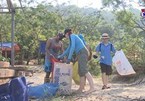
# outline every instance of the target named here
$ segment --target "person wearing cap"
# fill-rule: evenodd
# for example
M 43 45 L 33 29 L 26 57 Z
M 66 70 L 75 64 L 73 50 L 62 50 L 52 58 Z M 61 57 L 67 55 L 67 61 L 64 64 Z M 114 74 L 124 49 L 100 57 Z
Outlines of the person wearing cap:
M 97 58 L 97 54 L 100 53 L 100 64 L 102 75 L 102 79 L 103 85 L 102 90 L 105 89 L 111 88 L 108 86 L 108 78 L 110 74 L 111 76 L 112 72 L 112 66 L 111 68 L 112 64 L 112 53 L 115 53 L 116 51 L 112 43 L 110 42 L 109 41 L 109 35 L 107 33 L 103 33 L 101 37 L 101 42 L 100 42 L 98 46 L 97 44 L 96 51 L 96 55 L 92 56 L 95 58 Z
M 62 33 L 58 33 L 57 36 L 54 37 L 47 40 L 46 43 L 45 52 L 46 50 L 45 56 L 45 60 L 44 69 L 46 73 L 46 75 L 44 79 L 45 84 L 46 82 L 50 82 L 50 75 L 52 71 L 52 65 L 51 58 L 54 57 L 52 58 L 57 58 L 60 53 L 63 53 L 64 49 L 63 48 L 63 44 L 61 40 L 64 38 L 64 34 Z
M 84 91 L 83 90 L 85 85 L 85 77 L 88 81 L 90 86 L 90 89 L 89 90 L 85 92 L 87 94 L 94 91 L 94 85 L 93 81 L 92 76 L 89 72 L 87 67 L 88 57 L 88 51 L 85 45 L 82 40 L 78 37 L 78 35 L 72 33 L 72 30 L 68 28 L 69 29 L 65 29 L 64 34 L 65 34 L 65 38 L 69 39 L 70 42 L 68 47 L 63 54 L 62 54 L 57 58 L 61 58 L 67 55 L 67 59 L 66 63 L 69 64 L 71 60 L 73 54 L 75 53 L 77 57 L 78 61 L 78 65 L 79 65 L 78 69 L 78 73 L 80 77 L 80 86 L 78 90 L 77 89 L 76 93 L 80 93 Z

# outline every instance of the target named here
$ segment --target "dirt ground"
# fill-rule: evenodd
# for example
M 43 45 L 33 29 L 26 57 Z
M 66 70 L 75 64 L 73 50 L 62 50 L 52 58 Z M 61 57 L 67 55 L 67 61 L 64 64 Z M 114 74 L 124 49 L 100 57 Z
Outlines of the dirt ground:
M 77 95 L 63 96 L 58 96 L 51 99 L 51 101 L 145 101 L 145 84 L 134 85 L 132 84 L 128 84 L 124 82 L 119 81 L 114 83 L 112 81 L 111 85 L 110 83 L 111 89 L 103 90 L 101 90 L 102 85 L 101 78 L 99 77 L 93 77 L 94 83 L 95 83 L 95 87 L 96 91 L 88 95 L 81 94 Z M 45 73 L 43 72 L 35 72 L 32 77 L 27 77 L 27 82 L 33 82 L 35 83 L 31 86 L 36 85 L 43 84 L 44 77 Z M 72 88 L 73 90 L 77 90 L 78 86 L 72 80 Z M 88 84 L 87 82 L 85 89 L 87 90 L 88 88 Z M 41 100 L 30 100 L 33 101 L 43 101 Z M 45 101 L 50 101 L 50 99 L 49 99 Z

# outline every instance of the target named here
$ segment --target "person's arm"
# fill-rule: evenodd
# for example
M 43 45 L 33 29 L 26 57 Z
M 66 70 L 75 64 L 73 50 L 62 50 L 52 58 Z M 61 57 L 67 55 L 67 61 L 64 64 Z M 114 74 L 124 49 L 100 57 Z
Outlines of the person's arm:
M 50 56 L 50 51 L 49 51 L 51 43 L 51 39 L 49 39 L 46 41 L 45 54 L 46 56 Z
M 71 43 L 69 52 L 68 59 L 69 60 L 71 60 L 73 54 L 75 49 L 75 36 L 71 35 L 73 36 L 70 35 L 70 42 L 71 40 L 70 44 Z
M 64 47 L 62 41 L 61 43 L 61 53 L 65 52 L 64 51 Z
M 113 44 L 112 45 L 112 51 L 115 55 L 116 50 Z
M 58 58 L 62 58 L 68 54 L 69 53 L 70 45 L 69 45 L 67 49 L 62 53 L 64 54 L 59 55 Z
M 98 58 L 98 55 L 100 51 L 100 45 L 101 44 L 97 45 L 95 53 L 93 56 L 95 59 Z

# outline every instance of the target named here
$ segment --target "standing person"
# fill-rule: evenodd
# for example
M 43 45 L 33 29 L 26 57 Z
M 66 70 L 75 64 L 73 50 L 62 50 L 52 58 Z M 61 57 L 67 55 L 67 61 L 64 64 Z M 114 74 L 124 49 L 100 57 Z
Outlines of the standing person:
M 64 49 L 63 48 L 63 44 L 61 40 L 62 40 L 64 36 L 63 33 L 58 33 L 57 36 L 54 37 L 47 40 L 45 50 L 46 51 L 45 56 L 45 62 L 44 66 L 46 74 L 45 78 L 44 79 L 45 84 L 46 82 L 50 82 L 50 75 L 52 71 L 52 65 L 51 58 L 54 57 L 52 58 L 57 58 L 58 56 L 58 54 L 63 53 Z
M 88 57 L 88 51 L 85 45 L 82 41 L 78 36 L 79 35 L 72 34 L 72 30 L 70 29 L 65 29 L 64 33 L 66 38 L 69 39 L 70 42 L 68 47 L 64 53 L 57 58 L 61 58 L 65 56 L 66 55 L 68 56 L 67 59 L 66 63 L 69 64 L 71 60 L 73 54 L 75 51 L 76 56 L 79 56 L 77 57 L 79 66 L 78 69 L 78 73 L 80 77 L 80 86 L 78 90 L 77 89 L 77 93 L 79 93 L 83 92 L 83 91 L 85 84 L 85 76 L 87 80 L 88 80 L 90 88 L 87 92 L 84 92 L 87 94 L 94 91 L 94 85 L 93 81 L 92 76 L 89 72 L 87 67 Z
M 111 52 L 115 53 L 116 50 L 115 49 L 112 43 L 109 42 L 109 35 L 107 33 L 103 33 L 101 37 L 101 42 L 96 48 L 96 54 L 100 53 L 100 64 L 102 75 L 102 79 L 103 85 L 102 89 L 106 89 L 110 88 L 108 85 L 108 79 L 109 75 L 113 74 L 112 73 L 112 66 L 111 68 L 112 64 L 112 59 Z M 97 55 L 95 55 L 93 56 L 97 58 Z

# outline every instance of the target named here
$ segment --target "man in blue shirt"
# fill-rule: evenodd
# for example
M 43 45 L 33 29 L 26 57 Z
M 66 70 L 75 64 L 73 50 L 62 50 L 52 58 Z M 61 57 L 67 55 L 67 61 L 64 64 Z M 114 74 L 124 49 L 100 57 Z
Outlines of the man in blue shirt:
M 102 41 L 96 48 L 96 54 L 100 53 L 100 64 L 102 75 L 102 79 L 103 85 L 102 89 L 107 89 L 111 87 L 108 87 L 108 79 L 109 75 L 113 74 L 112 73 L 112 66 L 111 68 L 112 64 L 112 59 L 111 52 L 115 53 L 116 50 L 115 49 L 112 43 L 109 42 L 109 35 L 107 33 L 103 33 L 101 38 L 102 40 Z
M 83 91 L 85 84 L 85 77 L 88 81 L 90 86 L 90 89 L 85 93 L 87 94 L 93 91 L 94 91 L 94 85 L 92 77 L 88 70 L 87 66 L 88 58 L 88 51 L 84 43 L 78 36 L 78 35 L 73 34 L 71 30 L 72 29 L 65 29 L 64 33 L 66 38 L 69 39 L 70 43 L 68 47 L 64 53 L 61 55 L 57 57 L 60 58 L 61 58 L 67 55 L 67 59 L 66 63 L 69 64 L 71 60 L 73 54 L 75 53 L 77 57 L 78 61 L 78 73 L 80 77 L 80 86 L 78 90 L 77 89 L 77 93 L 83 92 Z

